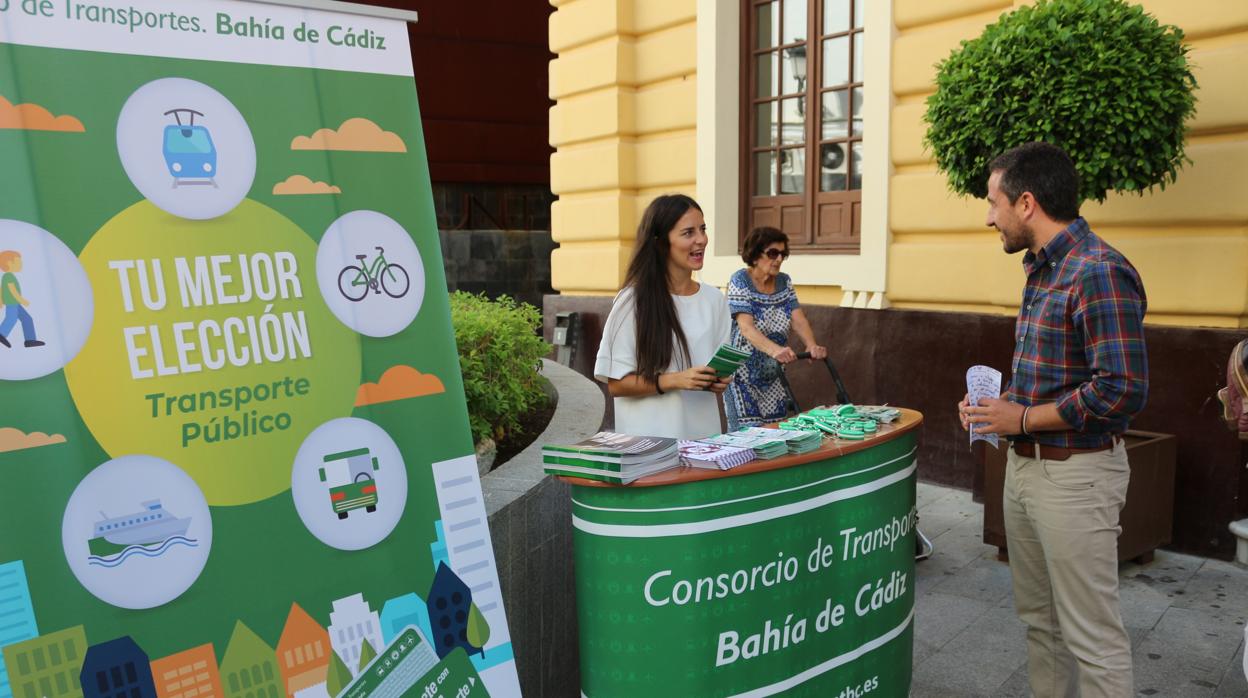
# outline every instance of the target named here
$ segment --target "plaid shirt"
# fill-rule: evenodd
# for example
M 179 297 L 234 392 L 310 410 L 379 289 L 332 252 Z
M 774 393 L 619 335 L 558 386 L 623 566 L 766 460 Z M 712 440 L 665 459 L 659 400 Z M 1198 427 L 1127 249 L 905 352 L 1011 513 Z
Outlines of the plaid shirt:
M 1095 235 L 1081 216 L 1049 242 L 1037 255 L 1027 251 L 1023 259 L 1027 280 L 1016 326 L 1017 341 L 1012 362 L 1012 379 L 1006 398 L 1022 405 L 1053 403 L 1072 430 L 1037 433 L 1033 439 L 1045 444 L 1071 448 L 1091 448 L 1109 445 L 1114 435 L 1124 433 L 1131 418 L 1144 408 L 1148 385 L 1147 358 L 1142 323 L 1146 308 L 1145 292 L 1137 272 L 1124 256 Z

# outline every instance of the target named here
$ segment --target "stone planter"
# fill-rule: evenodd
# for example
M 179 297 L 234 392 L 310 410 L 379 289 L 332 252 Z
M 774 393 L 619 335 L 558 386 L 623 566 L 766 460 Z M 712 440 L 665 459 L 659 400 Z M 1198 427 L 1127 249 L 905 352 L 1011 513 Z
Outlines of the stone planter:
M 1233 521 L 1229 526 L 1230 530 L 1236 537 L 1237 543 L 1236 562 L 1242 565 L 1248 565 L 1248 519 L 1242 519 L 1237 521 Z
M 555 411 L 545 431 L 525 450 L 480 478 L 523 696 L 580 696 L 578 628 L 573 567 L 571 512 L 567 486 L 542 472 L 541 449 L 544 444 L 578 442 L 599 431 L 606 403 L 598 385 L 567 367 L 543 359 L 542 375 L 549 381 L 549 394 L 555 402 Z

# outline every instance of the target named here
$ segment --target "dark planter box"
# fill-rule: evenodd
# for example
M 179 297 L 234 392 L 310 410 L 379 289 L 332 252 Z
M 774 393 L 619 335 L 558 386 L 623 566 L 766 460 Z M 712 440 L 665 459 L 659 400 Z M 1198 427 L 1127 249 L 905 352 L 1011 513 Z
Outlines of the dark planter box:
M 1119 561 L 1133 560 L 1141 563 L 1151 561 L 1155 550 L 1171 542 L 1173 515 L 1176 451 L 1175 435 L 1140 431 L 1128 431 L 1124 436 L 1131 473 L 1126 502 L 1120 516 L 1121 533 L 1118 548 Z M 999 547 L 999 559 L 1006 560 L 1008 556 L 1002 504 L 1006 455 L 1004 447 L 997 449 L 983 448 L 984 543 Z

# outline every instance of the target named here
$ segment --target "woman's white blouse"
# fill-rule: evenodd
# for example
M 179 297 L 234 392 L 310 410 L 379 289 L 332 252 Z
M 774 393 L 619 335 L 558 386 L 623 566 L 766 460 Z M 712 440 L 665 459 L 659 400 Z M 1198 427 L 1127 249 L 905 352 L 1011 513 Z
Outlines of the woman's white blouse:
M 717 396 L 709 391 L 670 390 L 663 395 L 614 398 L 615 431 L 627 434 L 692 439 L 703 438 L 721 432 Z M 673 337 L 673 360 L 664 372 L 676 372 L 692 366 L 706 365 L 720 345 L 727 341 L 732 323 L 726 301 L 719 289 L 700 283 L 699 291 L 689 296 L 672 295 L 680 325 L 688 343 L 692 363 L 686 364 Z M 605 383 L 610 379 L 620 379 L 637 369 L 637 341 L 635 327 L 635 311 L 632 288 L 626 288 L 618 294 L 606 322 L 594 370 L 595 378 Z

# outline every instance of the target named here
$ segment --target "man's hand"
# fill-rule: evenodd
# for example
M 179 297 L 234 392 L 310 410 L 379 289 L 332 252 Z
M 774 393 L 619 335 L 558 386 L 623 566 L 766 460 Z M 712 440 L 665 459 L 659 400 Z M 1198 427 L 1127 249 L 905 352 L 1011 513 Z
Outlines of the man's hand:
M 970 406 L 965 404 L 969 396 L 959 403 L 964 428 L 973 424 L 976 433 L 1006 435 L 1021 434 L 1021 425 L 1024 409 L 1022 405 L 996 398 L 983 398 L 978 406 Z
M 968 431 L 969 427 L 967 409 L 969 406 L 970 394 L 966 393 L 962 401 L 957 404 L 960 423 L 964 431 Z

